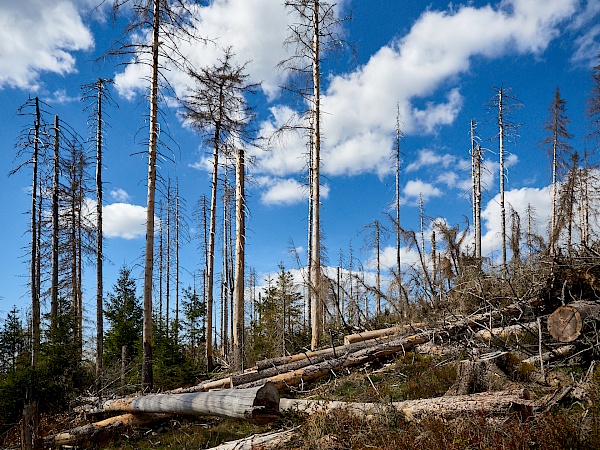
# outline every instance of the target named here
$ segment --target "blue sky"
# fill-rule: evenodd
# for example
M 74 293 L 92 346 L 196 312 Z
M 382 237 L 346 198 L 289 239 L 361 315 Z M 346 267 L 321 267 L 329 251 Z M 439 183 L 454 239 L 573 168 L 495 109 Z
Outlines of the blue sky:
M 327 58 L 324 79 L 324 124 L 322 224 L 330 263 L 337 266 L 341 250 L 347 260 L 351 244 L 355 255 L 368 269 L 372 255 L 364 246 L 363 227 L 377 219 L 392 229 L 385 216 L 394 197 L 393 146 L 397 104 L 400 109 L 403 133 L 402 226 L 419 231 L 418 198 L 422 196 L 427 217 L 444 219 L 463 228 L 470 214 L 469 122 L 475 117 L 485 152 L 486 172 L 483 219 L 484 255 L 493 255 L 499 252 L 498 173 L 495 115 L 485 106 L 498 86 L 510 87 L 523 105 L 513 116 L 521 124 L 516 141 L 508 146 L 507 201 L 520 213 L 530 204 L 536 207 L 542 228 L 548 222 L 550 162 L 538 143 L 545 137 L 543 126 L 557 85 L 566 101 L 573 147 L 581 152 L 595 149 L 582 139 L 588 131 L 585 108 L 591 86 L 591 69 L 600 50 L 600 0 L 510 0 L 486 2 L 339 0 L 338 13 L 352 18 L 343 24 L 349 51 Z M 30 175 L 27 169 L 9 178 L 6 174 L 16 166 L 14 143 L 26 121 L 15 113 L 29 96 L 38 96 L 50 106 L 49 110 L 86 136 L 86 120 L 79 87 L 100 77 L 116 79 L 111 93 L 119 108 L 108 108 L 105 171 L 106 290 L 114 284 L 119 267 L 126 263 L 139 276 L 144 239 L 146 164 L 139 138 L 144 136 L 143 72 L 139 67 L 118 65 L 116 60 L 96 61 L 121 34 L 123 22 L 109 20 L 107 5 L 93 9 L 98 0 L 25 0 L 0 3 L 0 170 L 0 198 L 2 250 L 0 261 L 0 311 L 27 306 L 28 188 Z M 249 61 L 247 68 L 251 82 L 262 82 L 261 93 L 252 100 L 259 111 L 258 124 L 265 135 L 288 119 L 295 106 L 283 103 L 280 86 L 287 80 L 274 66 L 288 55 L 283 45 L 290 19 L 280 0 L 216 0 L 199 9 L 197 32 L 219 44 L 180 46 L 197 67 L 214 63 L 222 47 L 231 46 L 241 63 Z M 249 168 L 250 184 L 247 262 L 261 276 L 276 269 L 279 261 L 289 268 L 297 268 L 289 249 L 294 246 L 304 260 L 307 204 L 303 179 L 305 142 L 291 135 L 282 144 L 268 150 L 253 150 L 255 165 Z M 163 121 L 175 143 L 175 164 L 166 160 L 158 168 L 163 177 L 179 178 L 181 196 L 185 199 L 193 234 L 192 208 L 202 193 L 209 194 L 208 154 L 197 135 L 182 125 L 172 104 Z M 182 286 L 192 284 L 190 273 L 199 268 L 195 241 L 182 248 Z M 84 306 L 92 313 L 94 298 L 93 266 L 88 266 Z M 187 77 L 173 71 L 169 79 L 179 95 L 186 91 Z M 415 259 L 411 251 L 405 248 L 404 260 L 408 264 Z M 384 251 L 393 262 L 391 247 Z

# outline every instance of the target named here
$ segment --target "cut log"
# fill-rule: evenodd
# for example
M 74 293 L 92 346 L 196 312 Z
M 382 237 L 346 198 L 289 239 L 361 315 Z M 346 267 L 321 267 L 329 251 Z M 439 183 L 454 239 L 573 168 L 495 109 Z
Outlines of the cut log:
M 355 343 L 373 339 L 378 339 L 405 334 L 418 332 L 425 324 L 421 322 L 421 323 L 410 324 L 401 326 L 397 326 L 384 329 L 374 330 L 347 335 L 344 338 L 344 345 L 349 345 Z
M 66 445 L 81 445 L 85 443 L 93 441 L 97 444 L 99 439 L 104 438 L 109 438 L 113 434 L 125 427 L 137 427 L 146 426 L 164 420 L 167 416 L 160 414 L 132 414 L 128 413 L 97 422 L 85 425 L 44 438 L 44 443 L 46 447 L 51 447 L 60 448 Z
M 418 421 L 428 417 L 436 417 L 444 419 L 454 419 L 476 414 L 484 414 L 489 418 L 507 417 L 510 413 L 520 413 L 524 419 L 532 414 L 536 405 L 530 398 L 529 392 L 524 389 L 514 391 L 487 392 L 475 394 L 433 398 L 389 403 L 353 403 L 334 401 L 303 400 L 282 398 L 280 404 L 281 411 L 289 409 L 307 413 L 327 412 L 338 409 L 343 409 L 363 419 L 371 419 L 379 415 L 394 411 L 402 413 L 407 421 Z
M 588 320 L 600 320 L 600 303 L 577 301 L 560 307 L 551 314 L 548 319 L 548 330 L 554 339 L 565 343 L 572 342 L 579 338 L 582 333 L 584 327 L 584 323 Z
M 160 394 L 106 401 L 103 406 L 104 411 L 122 411 L 136 413 L 160 413 L 217 416 L 236 419 L 253 420 L 259 423 L 267 423 L 277 419 L 279 415 L 279 395 L 277 389 L 273 383 L 263 383 L 259 386 L 246 389 L 228 389 L 217 391 L 177 394 Z
M 259 449 L 264 450 L 277 448 L 292 439 L 295 429 L 282 431 L 258 434 L 237 440 L 224 443 L 215 447 L 211 447 L 209 450 L 255 450 Z

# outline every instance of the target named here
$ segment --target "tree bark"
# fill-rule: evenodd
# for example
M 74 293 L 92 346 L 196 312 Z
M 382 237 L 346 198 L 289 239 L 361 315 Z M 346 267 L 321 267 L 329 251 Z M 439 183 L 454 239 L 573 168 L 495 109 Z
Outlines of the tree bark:
M 148 158 L 148 175 L 146 225 L 145 260 L 144 273 L 143 300 L 144 313 L 143 322 L 142 388 L 151 390 L 153 386 L 153 325 L 152 310 L 153 304 L 152 300 L 153 282 L 154 248 L 154 225 L 155 203 L 157 146 L 158 140 L 158 116 L 159 56 L 160 6 L 163 2 L 155 1 L 153 11 L 152 42 L 152 65 L 150 103 L 150 124 Z
M 236 189 L 235 193 L 236 207 L 235 261 L 234 299 L 233 336 L 233 342 L 234 364 L 236 370 L 243 370 L 244 366 L 244 354 L 243 350 L 244 340 L 244 319 L 245 301 L 244 297 L 245 277 L 245 197 L 245 153 L 243 148 L 237 149 L 236 166 Z
M 537 322 L 531 322 L 527 323 L 519 323 L 503 327 L 497 327 L 490 330 L 486 329 L 480 330 L 475 333 L 475 336 L 492 344 L 494 340 L 500 339 L 503 340 L 511 338 L 517 338 L 521 335 L 528 332 L 530 333 L 537 332 Z
M 279 415 L 279 395 L 274 383 L 263 383 L 259 386 L 247 389 L 229 389 L 205 392 L 182 394 L 161 394 L 106 401 L 103 405 L 104 411 L 121 411 L 135 413 L 157 413 L 180 414 L 217 416 L 236 419 L 253 420 L 259 423 L 267 423 L 277 419 Z
M 344 345 L 348 345 L 373 339 L 385 338 L 411 332 L 416 332 L 415 328 L 420 328 L 426 325 L 422 322 L 418 323 L 401 326 L 397 326 L 384 329 L 367 331 L 344 336 Z
M 309 414 L 322 412 L 326 413 L 338 409 L 343 409 L 363 419 L 371 419 L 380 415 L 394 411 L 402 413 L 407 421 L 418 421 L 428 417 L 435 417 L 445 419 L 455 419 L 476 414 L 485 414 L 487 418 L 498 417 L 505 417 L 512 413 L 517 412 L 526 418 L 532 414 L 536 405 L 530 398 L 529 392 L 524 389 L 513 391 L 502 391 L 414 400 L 389 403 L 353 403 L 334 401 L 304 400 L 281 398 L 280 403 L 281 410 L 295 410 Z
M 276 448 L 288 442 L 292 439 L 295 429 L 253 435 L 240 439 L 224 443 L 215 447 L 211 447 L 209 450 L 250 450 L 259 449 L 264 450 Z
M 600 303 L 581 301 L 577 301 L 560 307 L 549 316 L 548 321 L 548 330 L 553 337 L 560 342 L 572 342 L 579 338 L 584 330 L 584 325 L 587 320 L 600 320 Z

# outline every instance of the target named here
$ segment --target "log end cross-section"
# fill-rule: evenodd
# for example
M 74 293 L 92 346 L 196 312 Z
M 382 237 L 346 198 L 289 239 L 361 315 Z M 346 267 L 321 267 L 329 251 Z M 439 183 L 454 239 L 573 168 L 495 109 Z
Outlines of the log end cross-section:
M 566 343 L 575 341 L 582 333 L 586 319 L 596 319 L 600 318 L 600 303 L 586 302 L 580 302 L 576 302 L 560 307 L 551 314 L 548 319 L 548 330 L 553 337 L 560 342 Z

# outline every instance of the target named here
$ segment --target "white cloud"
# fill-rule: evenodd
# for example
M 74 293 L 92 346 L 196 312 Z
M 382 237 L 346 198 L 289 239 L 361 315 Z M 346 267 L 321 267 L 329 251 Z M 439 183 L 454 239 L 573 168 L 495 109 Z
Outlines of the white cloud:
M 261 195 L 261 202 L 268 205 L 289 205 L 299 203 L 306 199 L 306 186 L 293 179 L 282 179 L 263 177 L 257 180 L 259 184 L 264 191 Z
M 75 2 L 68 0 L 49 1 L 45 0 L 0 1 L 0 87 L 7 86 L 36 91 L 40 87 L 39 76 L 45 72 L 64 74 L 76 72 L 76 62 L 73 52 L 90 49 L 93 45 L 92 35 L 83 22 Z
M 375 53 L 365 65 L 350 73 L 334 76 L 326 81 L 322 101 L 323 119 L 322 170 L 325 175 L 355 174 L 373 172 L 383 176 L 391 172 L 390 155 L 393 145 L 396 109 L 398 103 L 405 134 L 432 133 L 441 126 L 452 124 L 462 107 L 463 99 L 457 86 L 458 76 L 469 72 L 473 57 L 495 58 L 511 54 L 541 54 L 558 34 L 562 25 L 573 16 L 579 4 L 579 0 L 504 0 L 494 5 L 476 7 L 469 4 L 443 10 L 428 10 L 419 17 L 407 34 L 394 40 Z M 263 81 L 263 91 L 274 101 L 285 75 L 273 69 L 287 54 L 283 42 L 287 36 L 289 22 L 293 20 L 280 3 L 275 4 L 270 0 L 217 0 L 199 9 L 198 32 L 202 37 L 216 38 L 216 44 L 196 45 L 181 44 L 180 50 L 189 56 L 196 68 L 212 64 L 221 56 L 221 48 L 232 46 L 240 61 L 250 61 L 247 68 L 251 81 Z M 298 174 L 305 169 L 306 138 L 302 136 L 287 137 L 278 146 L 280 150 L 256 155 L 255 174 L 282 177 Z M 116 78 L 122 92 L 130 95 L 146 83 L 140 82 L 145 72 L 140 66 L 132 66 Z M 277 128 L 293 113 L 289 108 L 276 105 L 271 108 L 272 118 L 262 124 L 263 135 Z M 173 70 L 171 82 L 179 93 L 183 92 L 187 77 Z
M 109 193 L 112 199 L 122 203 L 130 200 L 130 196 L 126 191 L 121 188 L 114 188 L 116 189 L 112 189 Z
M 418 156 L 417 160 L 410 164 L 406 166 L 405 170 L 407 173 L 419 170 L 424 167 L 431 166 L 440 166 L 444 168 L 447 168 L 454 164 L 455 164 L 457 158 L 454 156 L 449 154 L 445 154 L 441 155 L 431 150 L 427 149 L 423 149 L 418 151 Z
M 411 180 L 407 182 L 403 190 L 405 196 L 414 200 L 418 200 L 421 196 L 423 202 L 427 202 L 430 198 L 435 197 L 439 197 L 443 195 L 440 189 L 429 183 L 424 182 L 419 179 L 415 180 Z
M 262 191 L 261 198 L 261 203 L 268 205 L 290 205 L 300 203 L 307 199 L 307 186 L 302 184 L 295 179 L 287 178 L 276 178 L 265 176 L 254 179 Z M 328 198 L 330 189 L 327 185 L 320 185 L 320 195 L 322 200 Z
M 270 0 L 214 0 L 206 6 L 197 6 L 194 26 L 199 37 L 211 40 L 206 44 L 190 43 L 185 40 L 178 42 L 177 47 L 188 59 L 193 66 L 199 68 L 216 64 L 223 54 L 223 48 L 232 47 L 239 64 L 248 63 L 246 67 L 250 82 L 259 83 L 266 95 L 272 98 L 278 94 L 283 75 L 275 69 L 277 63 L 286 58 L 286 51 L 283 44 L 288 32 L 288 25 L 292 19 L 283 6 L 283 2 L 274 2 Z M 131 98 L 138 92 L 144 89 L 147 84 L 143 79 L 147 74 L 147 69 L 141 65 L 131 65 L 114 78 L 120 94 Z M 190 84 L 188 76 L 175 70 L 169 74 L 171 84 L 179 95 L 185 93 L 185 86 Z
M 146 231 L 146 207 L 124 203 L 112 203 L 114 204 L 105 205 L 103 209 L 103 232 L 107 238 L 114 238 L 133 239 L 143 237 Z
M 442 125 L 448 125 L 452 124 L 458 115 L 463 105 L 463 99 L 457 88 L 451 91 L 447 96 L 447 103 L 441 103 L 427 102 L 426 109 L 413 108 L 412 114 L 417 128 L 424 130 L 425 134 L 434 132 L 436 128 Z
M 527 209 L 530 204 L 533 210 L 535 210 L 538 227 L 532 231 L 545 237 L 547 236 L 547 231 L 546 227 L 550 220 L 551 199 L 550 194 L 550 188 L 546 187 L 541 189 L 525 187 L 525 188 L 510 190 L 505 192 L 505 202 L 507 210 L 507 226 L 510 227 L 510 220 L 508 214 L 509 205 L 518 213 L 521 219 L 521 229 L 525 231 L 527 222 Z M 500 194 L 498 194 L 488 202 L 481 214 L 483 224 L 485 228 L 484 234 L 482 237 L 482 249 L 484 254 L 491 254 L 494 252 L 498 252 L 501 247 L 501 233 Z

